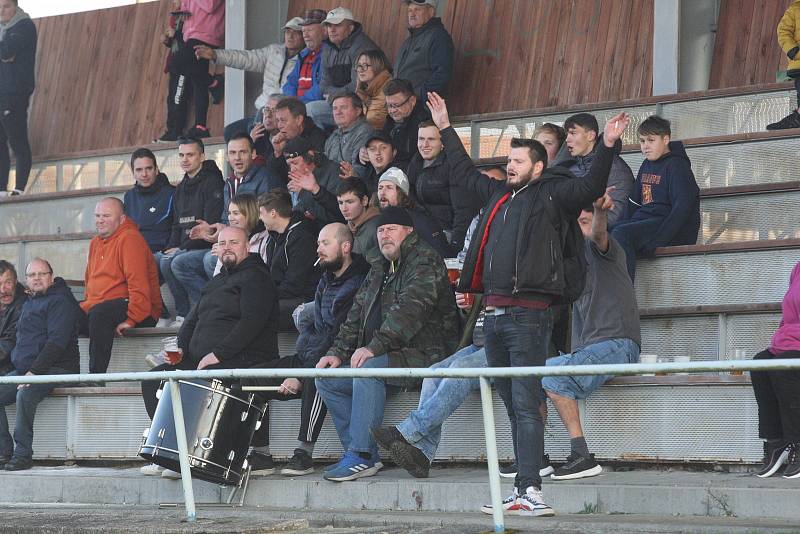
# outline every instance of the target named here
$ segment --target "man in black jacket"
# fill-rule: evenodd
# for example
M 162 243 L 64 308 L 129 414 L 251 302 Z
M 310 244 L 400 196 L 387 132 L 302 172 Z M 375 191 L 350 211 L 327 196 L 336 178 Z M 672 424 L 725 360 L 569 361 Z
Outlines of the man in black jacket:
M 12 368 L 10 358 L 10 354 L 16 343 L 16 329 L 22 307 L 27 298 L 24 286 L 18 282 L 17 272 L 12 264 L 4 260 L 0 260 L 0 374 L 7 374 Z
M 35 76 L 34 72 L 37 42 L 37 30 L 29 16 L 18 6 L 18 0 L 4 0 L 0 4 L 0 194 L 20 194 L 24 192 L 31 169 L 32 157 L 28 136 L 27 122 L 29 101 L 35 85 Z M 10 170 L 10 157 L 8 145 L 13 149 L 16 161 L 16 184 L 12 191 L 6 193 Z
M 31 296 L 23 305 L 17 328 L 16 344 L 11 353 L 12 370 L 7 375 L 11 376 L 57 374 L 77 374 L 79 370 L 78 329 L 80 309 L 69 288 L 62 278 L 54 278 L 52 267 L 47 261 L 37 258 L 28 263 L 26 277 Z M 34 418 L 37 406 L 54 388 L 56 384 L 2 384 L 0 388 L 0 462 L 8 472 L 32 468 L 32 451 Z M 7 416 L 4 407 L 16 403 L 16 421 L 13 439 L 9 431 Z
M 466 257 L 458 288 L 459 292 L 484 293 L 486 349 L 489 365 L 493 367 L 544 366 L 549 347 L 552 325 L 551 304 L 566 295 L 563 229 L 576 220 L 582 208 L 604 194 L 615 151 L 614 147 L 629 122 L 628 116 L 622 113 L 610 119 L 588 175 L 578 178 L 562 167 L 547 168 L 547 152 L 538 141 L 523 139 L 512 140 L 505 183 L 490 178 L 476 169 L 451 125 L 444 100 L 433 92 L 428 96 L 428 106 L 439 129 L 454 176 L 465 187 L 473 190 L 487 203 Z M 544 502 L 539 471 L 544 451 L 544 426 L 539 410 L 541 387 L 539 378 L 496 379 L 495 384 L 509 414 L 518 469 L 513 494 L 502 503 L 506 510 L 537 516 L 554 515 L 554 511 Z M 482 511 L 492 513 L 492 506 L 483 506 Z
M 406 171 L 412 158 L 417 152 L 417 141 L 419 124 L 430 118 L 428 111 L 422 100 L 418 100 L 411 83 L 405 79 L 394 78 L 384 87 L 383 91 L 386 98 L 388 117 L 383 130 L 390 138 L 397 152 L 392 164 Z M 364 164 L 368 163 L 367 155 L 363 154 L 360 161 Z
M 265 258 L 279 299 L 278 326 L 280 331 L 292 331 L 292 313 L 298 305 L 313 300 L 320 274 L 317 268 L 316 239 L 317 231 L 313 223 L 300 212 L 292 210 L 290 194 L 284 189 L 274 189 L 259 198 L 259 217 L 268 232 L 268 237 L 263 240 L 259 247 L 261 257 Z
M 220 222 L 224 206 L 224 183 L 221 171 L 213 160 L 205 160 L 203 142 L 197 139 L 185 138 L 179 141 L 178 152 L 181 168 L 185 173 L 174 194 L 172 231 L 167 247 L 159 262 L 160 272 L 166 281 L 175 300 L 177 320 L 169 326 L 179 327 L 189 312 L 190 303 L 195 303 L 199 300 L 202 284 L 191 283 L 192 277 L 181 276 L 183 272 L 198 265 L 197 258 L 201 259 L 213 244 L 203 239 L 191 239 L 191 229 L 201 221 L 211 224 Z
M 316 290 L 311 319 L 300 331 L 296 344 L 296 353 L 258 366 L 262 368 L 313 368 L 330 348 L 352 305 L 354 297 L 371 267 L 362 256 L 352 253 L 353 237 L 348 227 L 341 223 L 332 223 L 322 229 L 317 240 L 317 250 L 320 266 L 324 271 Z M 293 456 L 281 474 L 287 476 L 300 476 L 314 472 L 312 453 L 327 413 L 327 408 L 317 392 L 314 379 L 245 379 L 244 385 L 280 386 L 279 392 L 262 394 L 265 398 L 283 400 L 302 398 L 301 421 L 297 447 Z M 250 456 L 251 462 L 257 460 L 264 467 L 258 474 L 272 474 L 274 469 L 269 447 L 269 426 L 268 415 L 264 416 L 261 427 L 254 436 L 252 442 L 254 449 Z
M 292 140 L 300 138 L 305 139 L 316 153 L 324 154 L 327 137 L 326 133 L 315 125 L 314 121 L 307 116 L 306 105 L 298 99 L 293 97 L 286 97 L 279 101 L 275 108 L 275 120 L 278 131 L 271 139 L 273 154 L 267 158 L 267 168 L 288 182 L 289 166 L 285 156 L 287 144 Z
M 182 354 L 182 360 L 176 365 L 165 364 L 155 367 L 152 371 L 173 370 L 247 368 L 278 357 L 278 351 L 275 318 L 277 314 L 277 294 L 266 266 L 259 256 L 249 253 L 249 240 L 243 229 L 232 227 L 227 227 L 220 232 L 218 240 L 222 270 L 203 288 L 199 302 L 192 309 L 178 333 L 178 346 Z M 142 381 L 142 394 L 148 414 L 152 419 L 158 403 L 156 396 L 158 381 Z

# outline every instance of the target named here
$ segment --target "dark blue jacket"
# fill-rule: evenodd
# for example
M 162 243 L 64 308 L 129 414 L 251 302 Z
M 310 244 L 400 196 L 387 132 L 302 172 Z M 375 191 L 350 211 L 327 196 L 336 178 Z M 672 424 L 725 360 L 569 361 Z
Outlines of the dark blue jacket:
M 63 372 L 79 373 L 78 327 L 81 310 L 71 291 L 62 278 L 57 277 L 52 285 L 45 293 L 30 296 L 23 306 L 18 323 L 16 344 L 11 354 L 11 361 L 16 371 L 20 374 L 30 371 L 36 374 L 48 374 L 54 368 Z
M 328 45 L 323 43 L 312 66 L 312 85 L 299 99 L 305 103 L 323 99 L 323 95 L 320 87 L 320 83 L 322 74 L 322 64 L 323 48 Z M 298 55 L 297 61 L 292 71 L 287 77 L 287 81 L 282 88 L 282 92 L 287 96 L 297 96 L 298 83 L 300 75 L 300 70 L 304 60 L 311 52 L 308 48 L 304 48 Z
M 454 46 L 451 36 L 444 27 L 440 17 L 435 17 L 419 28 L 408 28 L 409 35 L 398 50 L 394 70 L 394 76 L 411 82 L 418 98 L 423 102 L 427 101 L 427 92 L 436 92 L 445 97 L 453 71 L 454 57 Z
M 156 252 L 165 250 L 169 242 L 173 224 L 173 201 L 175 188 L 169 181 L 165 174 L 160 173 L 151 187 L 143 187 L 137 183 L 133 188 L 124 194 L 124 213 L 137 224 L 151 251 Z
M 341 325 L 345 320 L 353 302 L 354 296 L 362 284 L 370 267 L 366 261 L 361 255 L 353 254 L 351 266 L 337 279 L 331 271 L 325 271 L 320 280 L 315 293 L 315 318 L 313 328 L 306 331 L 300 332 L 296 345 L 297 355 L 304 367 L 314 367 L 321 357 L 325 356 L 332 345 Z
M 35 77 L 34 73 L 37 43 L 37 29 L 30 18 L 24 18 L 7 29 L 0 44 L 0 96 L 27 96 L 33 93 L 35 86 Z
M 655 161 L 644 160 L 637 175 L 633 193 L 630 199 L 631 221 L 637 221 L 649 219 L 662 219 L 662 225 L 645 248 L 648 252 L 663 246 L 695 243 L 700 222 L 699 203 L 699 189 L 692 171 L 690 161 L 681 141 L 669 142 L 670 152 Z M 675 242 L 676 237 L 689 236 L 687 242 L 681 243 Z
M 236 190 L 236 194 L 249 194 L 258 198 L 258 196 L 269 191 L 274 188 L 286 188 L 284 181 L 271 170 L 265 167 L 253 164 L 241 182 Z M 224 196 L 224 207 L 221 219 L 222 223 L 228 225 L 228 207 L 233 196 L 235 176 L 231 176 L 225 181 Z

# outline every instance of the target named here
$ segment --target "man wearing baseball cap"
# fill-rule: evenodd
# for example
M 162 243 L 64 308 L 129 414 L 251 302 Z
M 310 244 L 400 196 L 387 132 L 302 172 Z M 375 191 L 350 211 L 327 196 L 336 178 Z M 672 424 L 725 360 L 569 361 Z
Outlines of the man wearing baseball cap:
M 428 366 L 450 355 L 457 341 L 458 322 L 454 296 L 447 277 L 447 271 L 438 254 L 414 231 L 412 219 L 405 209 L 389 206 L 379 215 L 377 235 L 382 258 L 373 265 L 357 294 L 346 321 L 342 325 L 331 349 L 317 364 L 318 368 L 333 368 L 342 366 L 375 368 Z M 317 388 L 331 415 L 345 453 L 341 460 L 324 473 L 324 479 L 341 482 L 374 475 L 382 468 L 376 443 L 370 433 L 370 427 L 381 425 L 388 387 L 418 387 L 417 379 L 331 378 L 316 380 Z
M 377 185 L 380 177 L 387 169 L 396 165 L 393 164 L 397 153 L 394 143 L 387 133 L 381 131 L 375 131 L 367 140 L 362 150 L 360 151 L 359 158 L 364 165 L 363 176 L 363 180 L 371 192 L 377 191 Z
M 451 36 L 444 27 L 440 18 L 436 16 L 437 0 L 405 0 L 407 7 L 409 35 L 398 50 L 394 71 L 394 77 L 411 81 L 417 96 L 422 102 L 426 102 L 428 91 L 446 95 L 449 83 L 452 76 L 454 56 L 454 46 Z
M 320 87 L 323 42 L 325 38 L 325 30 L 321 24 L 326 15 L 325 11 L 318 9 L 308 9 L 305 13 L 300 23 L 303 39 L 306 47 L 299 54 L 294 67 L 282 88 L 284 95 L 296 97 L 304 103 L 315 101 L 323 98 Z
M 332 215 L 316 199 L 325 191 L 335 195 L 339 182 L 338 165 L 326 157 L 323 153 L 315 151 L 308 140 L 302 137 L 298 137 L 286 143 L 283 153 L 289 168 L 289 180 L 287 187 L 291 193 L 294 210 L 305 212 L 306 216 L 315 220 L 320 225 L 343 221 L 336 210 Z
M 308 114 L 320 128 L 329 130 L 335 127 L 329 97 L 343 90 L 355 91 L 355 65 L 360 54 L 364 51 L 379 48 L 367 35 L 350 10 L 343 7 L 338 7 L 327 12 L 322 24 L 327 29 L 328 37 L 323 48 L 320 87 L 320 91 L 324 98 L 309 104 L 307 108 Z
M 300 24 L 304 19 L 295 16 L 283 25 L 283 44 L 276 43 L 254 50 L 238 50 L 216 49 L 203 45 L 195 46 L 195 53 L 198 58 L 214 61 L 219 65 L 243 70 L 263 73 L 262 91 L 255 101 L 256 115 L 232 122 L 227 125 L 224 132 L 226 142 L 237 133 L 249 133 L 254 125 L 261 122 L 263 110 L 271 94 L 281 93 L 281 88 L 286 82 L 296 63 L 298 54 L 305 46 Z

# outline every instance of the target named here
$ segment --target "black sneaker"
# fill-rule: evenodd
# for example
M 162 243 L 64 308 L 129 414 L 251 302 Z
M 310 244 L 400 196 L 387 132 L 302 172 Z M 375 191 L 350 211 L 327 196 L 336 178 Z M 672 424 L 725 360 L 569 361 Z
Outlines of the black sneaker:
M 4 470 L 9 471 L 18 471 L 31 469 L 33 466 L 33 462 L 31 458 L 15 456 L 13 456 L 9 462 L 5 464 Z
M 423 452 L 418 448 L 410 444 L 404 440 L 400 441 L 396 441 L 392 446 L 390 453 L 397 464 L 411 474 L 414 478 L 426 478 L 429 476 L 430 462 Z
M 788 463 L 790 453 L 794 449 L 790 443 L 782 442 L 775 446 L 771 446 L 765 442 L 764 449 L 765 454 L 762 467 L 756 472 L 756 476 L 760 478 L 767 478 L 777 473 L 782 467 Z
M 187 131 L 187 137 L 198 139 L 211 137 L 210 132 L 206 126 L 198 124 L 192 128 Z
M 272 455 L 267 455 L 254 450 L 248 455 L 248 462 L 251 468 L 251 475 L 272 475 L 275 471 L 275 467 Z
M 386 427 L 370 427 L 370 433 L 378 444 L 387 451 L 391 451 L 392 446 L 395 442 L 400 441 L 407 443 L 405 439 L 395 426 L 390 426 Z
M 314 472 L 313 459 L 304 449 L 295 449 L 293 456 L 285 467 L 279 473 L 284 476 L 301 476 Z
M 1 469 L 7 464 L 8 464 L 12 457 L 4 455 L 0 455 L 0 469 Z
M 800 443 L 793 443 L 790 447 L 790 453 L 787 461 L 787 465 L 783 473 L 783 478 L 792 479 L 800 478 Z
M 543 454 L 542 461 L 539 473 L 540 477 L 551 475 L 554 471 L 548 454 Z M 515 478 L 517 474 L 517 464 L 514 463 L 508 466 L 501 466 L 499 470 L 500 472 L 500 476 L 506 478 Z
M 593 453 L 586 457 L 582 456 L 578 453 L 572 452 L 567 459 L 567 461 L 563 466 L 556 468 L 550 478 L 553 480 L 569 480 L 589 477 L 599 475 L 602 471 L 602 467 L 595 461 Z
M 167 131 L 161 136 L 153 141 L 156 143 L 170 143 L 177 142 L 179 136 L 177 132 Z
M 767 130 L 778 130 L 787 129 L 800 128 L 800 115 L 796 110 L 791 113 L 779 121 L 774 123 L 768 124 L 766 127 Z
M 218 104 L 222 101 L 224 94 L 224 76 L 221 74 L 217 74 L 212 77 L 212 82 L 213 86 L 209 86 L 209 91 L 213 104 Z

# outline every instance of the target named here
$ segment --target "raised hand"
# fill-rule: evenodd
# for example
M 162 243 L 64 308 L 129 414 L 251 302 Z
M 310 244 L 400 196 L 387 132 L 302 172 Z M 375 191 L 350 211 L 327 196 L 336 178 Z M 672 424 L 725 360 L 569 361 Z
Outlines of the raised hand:
M 630 117 L 626 112 L 621 112 L 609 119 L 605 126 L 603 136 L 604 142 L 607 147 L 613 147 L 617 140 L 620 139 L 623 133 L 631 121 Z
M 431 112 L 432 119 L 436 126 L 441 130 L 450 126 L 450 121 L 448 112 L 445 101 L 441 96 L 434 92 L 429 92 L 428 95 L 427 107 Z
M 612 192 L 616 189 L 613 185 L 607 188 L 605 194 L 597 199 L 593 204 L 594 208 L 597 210 L 605 211 L 609 211 L 613 210 L 614 202 L 610 194 Z

